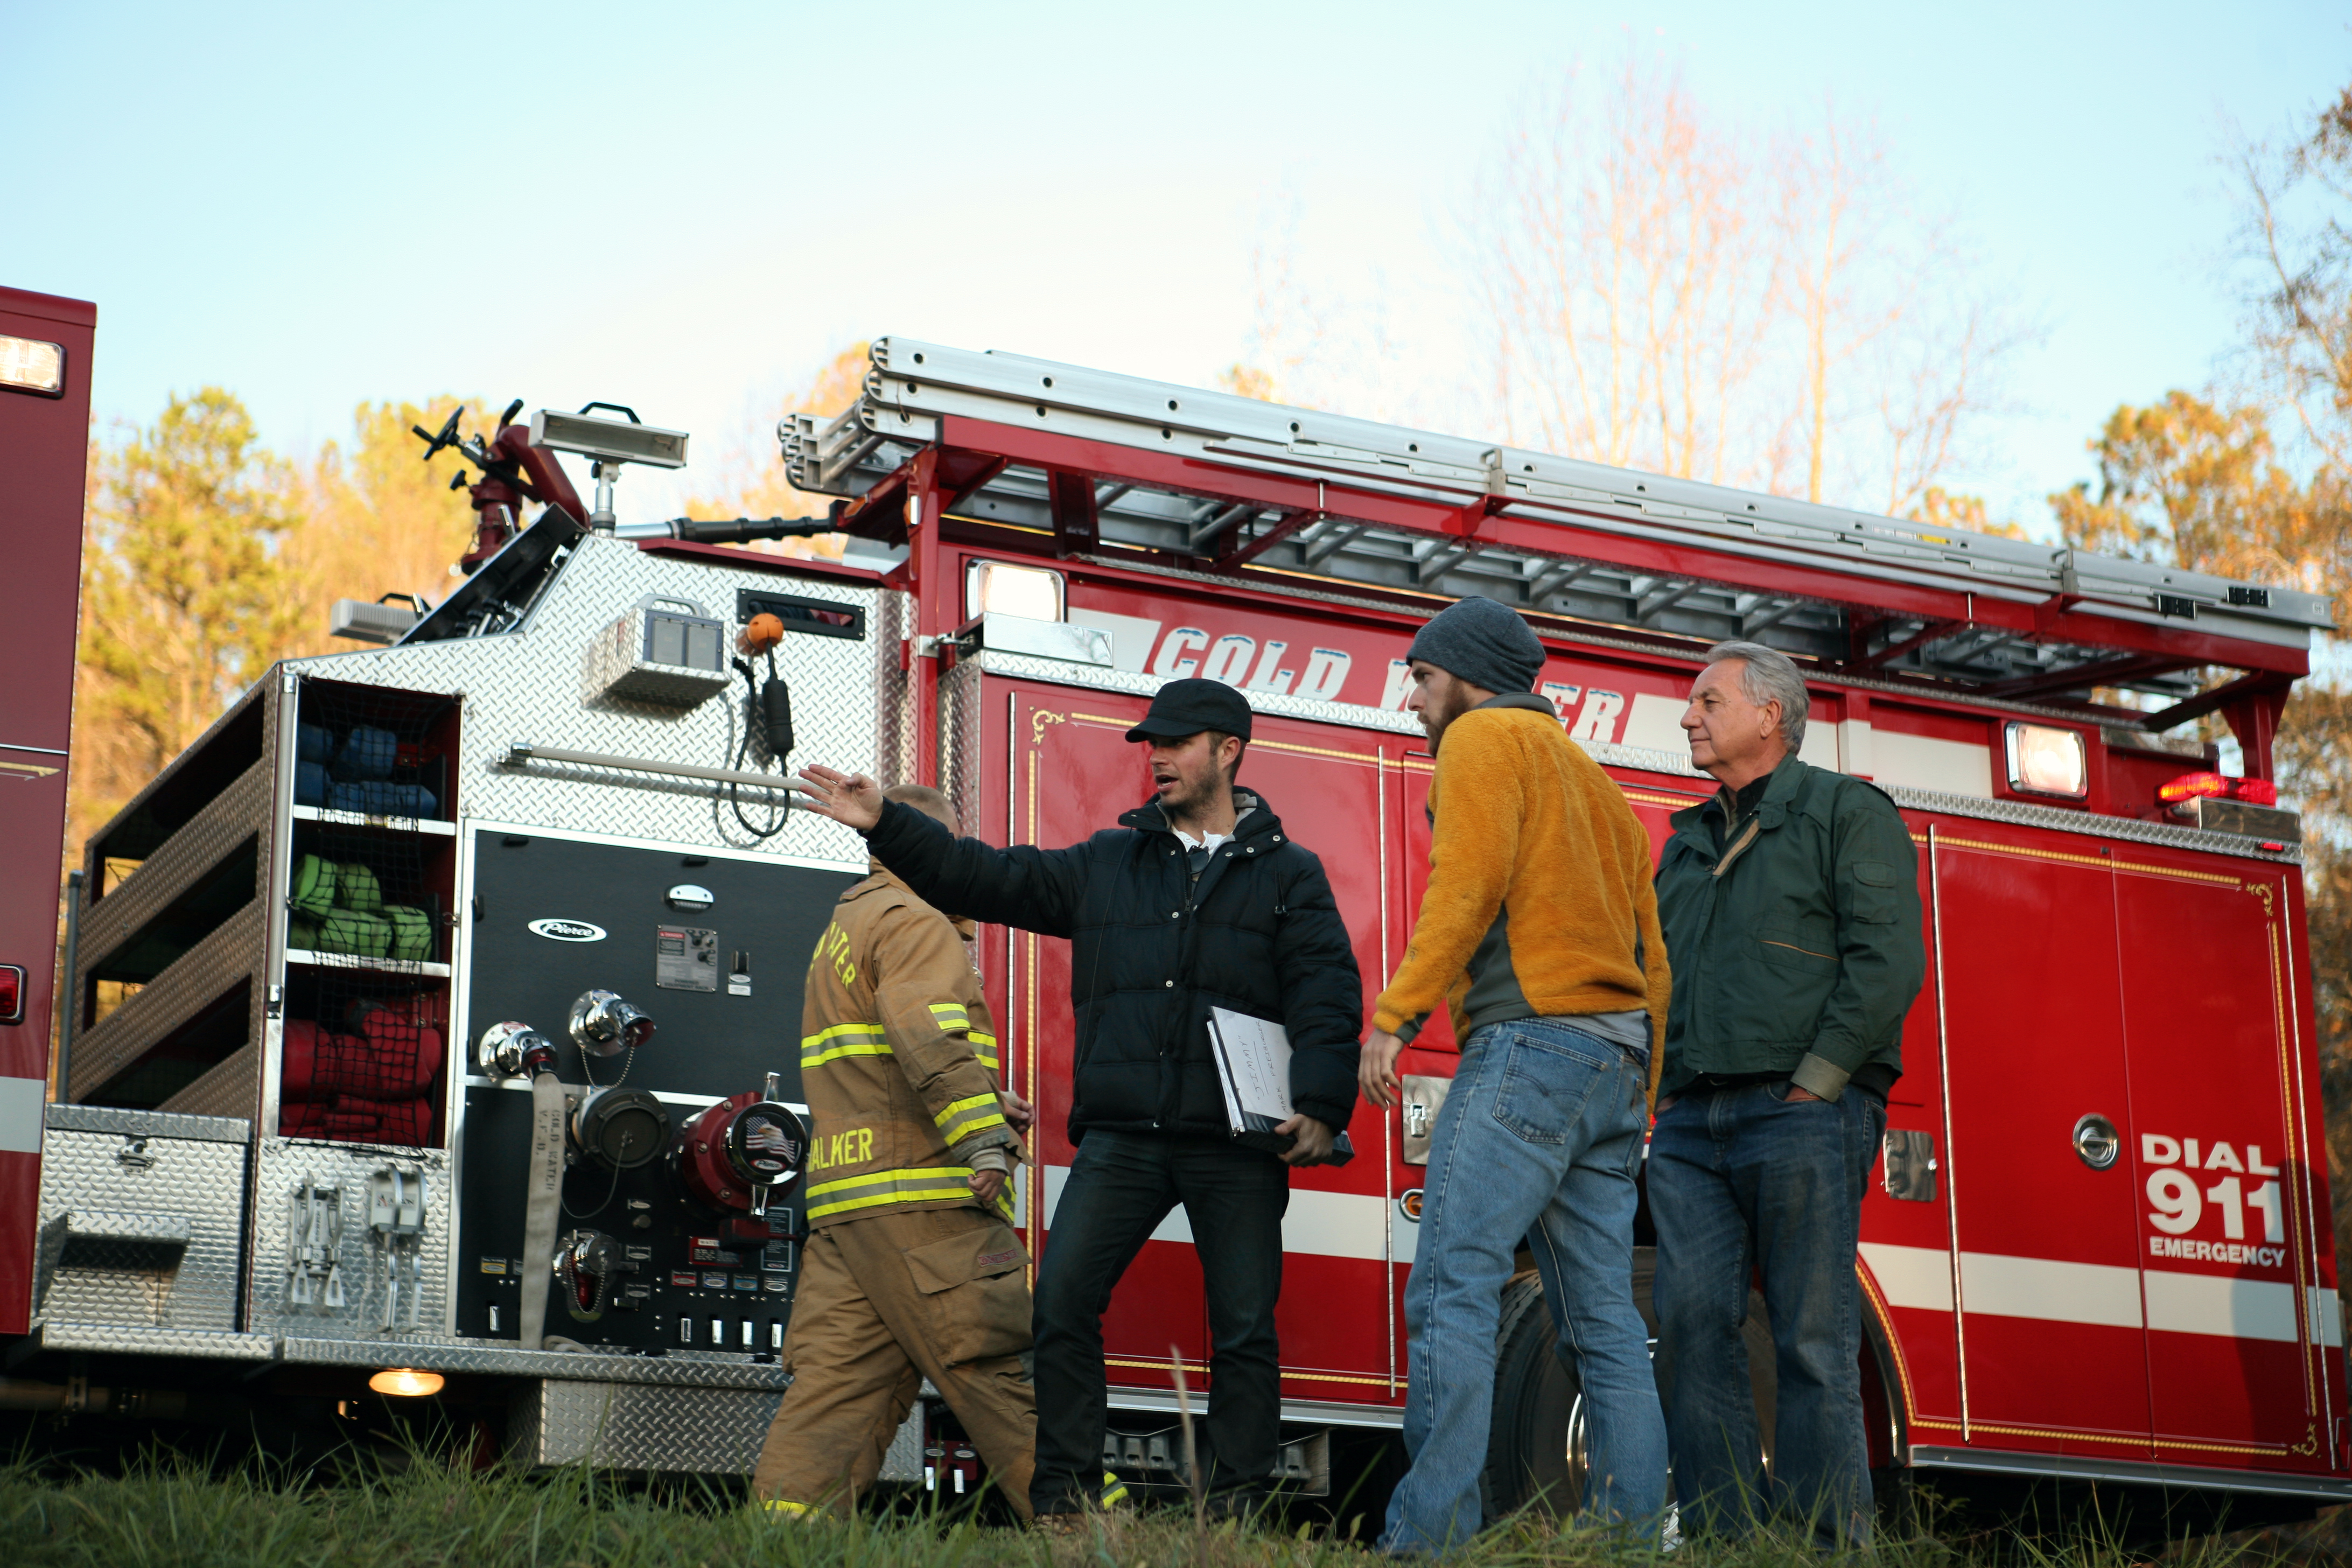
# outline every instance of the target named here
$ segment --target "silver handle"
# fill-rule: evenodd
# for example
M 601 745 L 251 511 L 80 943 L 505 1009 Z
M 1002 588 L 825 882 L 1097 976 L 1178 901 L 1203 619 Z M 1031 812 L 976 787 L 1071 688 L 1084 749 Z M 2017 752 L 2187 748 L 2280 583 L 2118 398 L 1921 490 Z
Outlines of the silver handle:
M 2087 1167 L 2095 1171 L 2105 1171 L 2116 1163 L 2122 1148 L 2120 1137 L 2113 1122 L 2104 1115 L 2091 1112 L 2079 1119 L 2073 1130 L 2072 1143 L 2078 1156 Z

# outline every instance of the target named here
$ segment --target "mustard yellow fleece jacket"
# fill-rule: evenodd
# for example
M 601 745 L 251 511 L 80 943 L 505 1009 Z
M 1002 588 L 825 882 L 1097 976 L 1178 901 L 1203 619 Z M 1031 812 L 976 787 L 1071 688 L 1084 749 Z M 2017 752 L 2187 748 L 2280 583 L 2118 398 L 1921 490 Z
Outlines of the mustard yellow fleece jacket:
M 1651 1023 L 1650 1086 L 1656 1089 L 1672 983 L 1658 914 L 1649 840 L 1614 782 L 1566 733 L 1549 702 L 1532 694 L 1505 694 L 1457 716 L 1443 733 L 1428 799 L 1433 832 L 1427 889 L 1402 962 L 1375 1005 L 1374 1026 L 1410 1038 L 1442 998 L 1449 1006 L 1458 1041 L 1476 1026 L 1507 1019 L 1647 1010 Z

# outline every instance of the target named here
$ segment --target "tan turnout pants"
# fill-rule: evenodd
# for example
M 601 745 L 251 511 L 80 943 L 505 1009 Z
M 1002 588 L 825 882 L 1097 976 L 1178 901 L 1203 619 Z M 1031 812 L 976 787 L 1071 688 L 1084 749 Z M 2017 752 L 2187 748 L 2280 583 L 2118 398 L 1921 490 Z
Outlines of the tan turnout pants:
M 1031 1343 L 1027 1258 L 1017 1234 L 1001 1219 L 973 1207 L 877 1214 L 816 1229 L 808 1240 L 783 1357 L 793 1378 L 766 1438 L 753 1477 L 755 1493 L 781 1512 L 825 1508 L 845 1515 L 875 1481 L 887 1448 L 928 1377 L 953 1410 L 1002 1492 L 1025 1520 L 1034 1454 L 1034 1393 L 1019 1358 Z

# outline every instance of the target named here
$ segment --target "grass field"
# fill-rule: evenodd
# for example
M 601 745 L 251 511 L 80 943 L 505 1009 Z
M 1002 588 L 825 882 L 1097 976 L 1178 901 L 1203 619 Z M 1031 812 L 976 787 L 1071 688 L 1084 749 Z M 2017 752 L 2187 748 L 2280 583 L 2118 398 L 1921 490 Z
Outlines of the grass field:
M 614 1485 L 579 1471 L 541 1476 L 466 1470 L 425 1460 L 334 1480 L 232 1474 L 163 1455 L 110 1476 L 20 1463 L 0 1471 L 0 1568 L 81 1563 L 92 1568 L 228 1568 L 253 1563 L 315 1568 L 420 1568 L 424 1565 L 654 1568 L 949 1568 L 1006 1563 L 1048 1568 L 1368 1568 L 1375 1560 L 1360 1546 L 1314 1530 L 1195 1528 L 1188 1510 L 1145 1509 L 1118 1517 L 1083 1540 L 1059 1540 L 920 1512 L 858 1521 L 775 1523 L 727 1495 L 699 1488 L 663 1494 Z M 2117 1568 L 2152 1557 L 2092 1542 L 2054 1545 L 1983 1539 L 1955 1544 L 1932 1537 L 1883 1542 L 1868 1560 L 1887 1568 L 1951 1568 L 1996 1559 L 2043 1568 Z M 1475 1568 L 1657 1563 L 1651 1553 L 1603 1534 L 1566 1531 L 1531 1518 L 1491 1531 L 1454 1561 Z M 2339 1534 L 2331 1521 L 2319 1530 L 2200 1542 L 2161 1553 L 2169 1568 L 2347 1561 L 2319 1538 Z M 1694 1542 L 1669 1560 L 1679 1568 L 1758 1568 L 1819 1560 L 1789 1541 L 1764 1540 L 1737 1548 Z

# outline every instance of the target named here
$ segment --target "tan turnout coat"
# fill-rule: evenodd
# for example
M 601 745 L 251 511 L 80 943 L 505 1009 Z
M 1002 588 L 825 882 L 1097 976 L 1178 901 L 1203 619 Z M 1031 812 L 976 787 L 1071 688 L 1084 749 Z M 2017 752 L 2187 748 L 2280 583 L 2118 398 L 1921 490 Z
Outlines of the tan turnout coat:
M 998 1101 L 999 1046 L 976 971 L 956 927 L 888 872 L 878 870 L 844 893 L 814 954 L 805 983 L 801 1065 L 803 1094 L 811 1110 L 813 1144 L 803 1188 L 808 1221 L 816 1227 L 881 1213 L 979 1205 L 970 1189 L 971 1152 L 992 1145 L 1021 1152 Z

